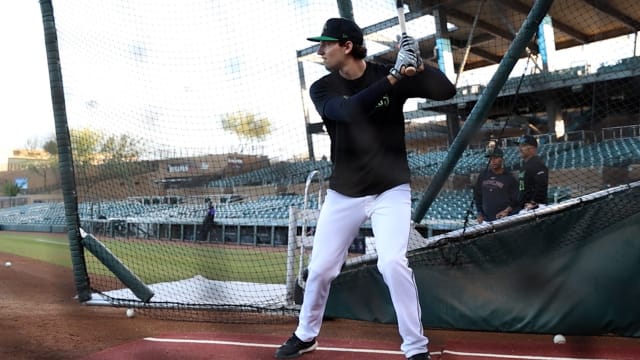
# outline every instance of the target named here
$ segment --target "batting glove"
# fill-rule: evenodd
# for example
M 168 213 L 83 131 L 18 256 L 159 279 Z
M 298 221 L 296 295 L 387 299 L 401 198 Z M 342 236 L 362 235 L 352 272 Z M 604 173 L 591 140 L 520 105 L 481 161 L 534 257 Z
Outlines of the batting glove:
M 407 35 L 403 35 L 400 40 L 400 48 L 405 49 L 414 53 L 416 57 L 416 68 L 419 68 L 422 64 L 422 59 L 420 53 L 419 43 L 416 39 L 412 37 Z
M 410 49 L 405 48 L 401 47 L 397 55 L 396 61 L 394 65 L 390 70 L 390 74 L 394 77 L 399 80 L 403 78 L 402 69 L 405 67 L 417 67 L 417 58 L 415 52 Z

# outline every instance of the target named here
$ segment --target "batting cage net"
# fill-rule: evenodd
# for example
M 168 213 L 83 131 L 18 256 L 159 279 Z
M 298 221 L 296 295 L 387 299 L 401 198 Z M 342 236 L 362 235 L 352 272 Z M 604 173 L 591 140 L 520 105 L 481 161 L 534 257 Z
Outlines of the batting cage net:
M 329 138 L 307 92 L 312 83 L 327 73 L 316 45 L 305 38 L 320 35 L 326 18 L 351 16 L 363 29 L 369 60 L 389 64 L 395 61 L 399 31 L 395 2 L 389 0 L 233 2 L 201 0 L 175 1 L 41 1 L 52 83 L 62 187 L 66 190 L 65 203 L 38 210 L 51 221 L 61 224 L 79 241 L 72 249 L 77 286 L 91 293 L 80 300 L 90 303 L 138 308 L 158 316 L 194 320 L 245 321 L 254 314 L 291 315 L 298 309 L 316 219 L 332 168 Z M 445 101 L 410 99 L 405 106 L 407 155 L 412 175 L 415 226 L 411 248 L 418 262 L 432 262 L 422 249 L 429 238 L 451 231 L 472 232 L 478 226 L 473 191 L 478 175 L 489 166 L 488 150 L 502 149 L 505 167 L 517 177 L 522 165 L 518 145 L 521 135 L 532 135 L 537 142 L 539 155 L 549 169 L 548 206 L 558 205 L 598 191 L 630 183 L 640 178 L 639 74 L 638 31 L 640 4 L 634 0 L 600 1 L 556 0 L 540 14 L 533 13 L 540 1 L 406 1 L 405 8 L 407 32 L 418 40 L 424 63 L 441 69 L 457 87 L 457 96 Z M 375 258 L 375 240 L 369 223 L 364 223 L 350 250 L 350 264 Z M 535 26 L 530 36 L 517 43 L 526 22 Z M 608 213 L 610 202 L 597 202 L 599 213 Z M 461 132 L 471 135 L 456 143 Z M 510 230 L 516 237 L 521 224 Z M 567 223 L 568 230 L 582 224 Z

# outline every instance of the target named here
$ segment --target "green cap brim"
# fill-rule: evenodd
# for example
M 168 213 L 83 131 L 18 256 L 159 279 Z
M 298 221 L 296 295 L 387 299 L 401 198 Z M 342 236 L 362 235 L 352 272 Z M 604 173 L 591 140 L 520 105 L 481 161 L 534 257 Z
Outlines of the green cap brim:
M 311 37 L 307 38 L 307 40 L 316 42 L 327 41 L 338 41 L 339 39 L 333 37 L 325 36 L 319 36 L 315 37 Z

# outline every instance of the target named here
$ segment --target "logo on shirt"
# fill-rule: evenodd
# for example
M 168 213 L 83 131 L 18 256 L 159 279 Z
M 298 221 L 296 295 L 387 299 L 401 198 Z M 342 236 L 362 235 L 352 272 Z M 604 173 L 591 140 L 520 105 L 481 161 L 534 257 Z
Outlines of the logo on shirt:
M 490 178 L 483 181 L 483 187 L 487 187 L 491 192 L 494 188 L 501 189 L 506 185 L 503 182 L 497 179 L 493 178 Z
M 389 96 L 385 94 L 381 100 L 377 103 L 376 108 L 384 107 L 388 107 L 390 102 Z

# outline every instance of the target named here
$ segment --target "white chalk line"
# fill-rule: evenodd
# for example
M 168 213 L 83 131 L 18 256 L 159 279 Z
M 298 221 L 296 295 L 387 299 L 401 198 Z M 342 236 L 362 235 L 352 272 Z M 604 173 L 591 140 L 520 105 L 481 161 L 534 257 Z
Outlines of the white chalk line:
M 227 345 L 248 347 L 277 348 L 281 346 L 281 345 L 242 342 L 231 341 L 209 340 L 183 339 L 172 339 L 148 337 L 143 340 L 157 342 L 182 343 L 211 344 L 220 345 Z M 318 346 L 315 351 L 329 351 L 344 352 L 367 353 L 387 354 L 398 355 L 404 354 L 400 351 L 385 350 L 375 349 L 349 348 L 329 347 L 324 347 Z
M 472 357 L 480 357 L 502 359 L 529 360 L 614 360 L 616 359 L 593 358 L 571 357 L 546 356 L 524 355 L 512 355 L 493 353 L 486 353 L 466 352 L 451 350 L 444 350 L 441 352 L 431 352 L 432 355 L 450 354 L 452 355 Z M 144 341 L 175 343 L 182 343 L 205 344 L 266 348 L 277 348 L 281 345 L 233 341 L 211 340 L 183 339 L 145 337 Z M 333 351 L 338 352 L 361 353 L 387 354 L 394 355 L 404 355 L 401 351 L 359 348 L 322 347 L 320 345 L 315 351 Z

